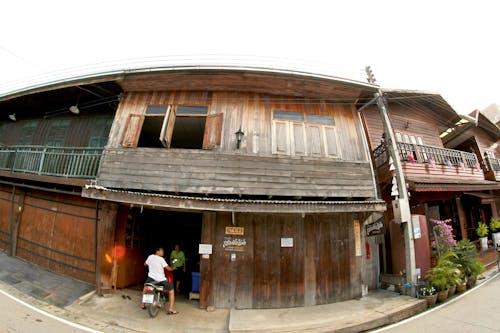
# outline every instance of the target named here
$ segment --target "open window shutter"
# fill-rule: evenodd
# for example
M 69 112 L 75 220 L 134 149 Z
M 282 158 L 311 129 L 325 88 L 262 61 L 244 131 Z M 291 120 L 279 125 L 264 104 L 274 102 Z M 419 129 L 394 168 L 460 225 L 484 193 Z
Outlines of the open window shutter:
M 144 116 L 136 114 L 131 114 L 127 120 L 121 143 L 123 147 L 136 147 L 138 142 L 140 133 L 144 118 Z
M 289 147 L 290 140 L 289 137 L 289 122 L 283 121 L 273 121 L 273 153 L 282 154 L 288 154 L 290 150 Z
M 175 108 L 173 107 L 169 107 L 166 112 L 162 128 L 160 135 L 160 142 L 161 140 L 163 146 L 167 148 L 171 147 L 170 146 L 173 132 L 176 116 Z
M 335 127 L 331 126 L 324 126 L 325 141 L 325 145 L 326 151 L 327 156 L 331 156 L 336 157 L 340 155 L 338 147 L 338 141 Z
M 213 149 L 221 144 L 221 140 L 223 119 L 223 113 L 212 115 L 207 115 L 206 120 L 205 129 L 203 143 L 203 149 Z
M 166 110 L 162 127 L 159 139 L 164 147 L 168 147 L 169 145 L 166 138 L 167 130 L 170 118 L 171 106 L 168 106 Z

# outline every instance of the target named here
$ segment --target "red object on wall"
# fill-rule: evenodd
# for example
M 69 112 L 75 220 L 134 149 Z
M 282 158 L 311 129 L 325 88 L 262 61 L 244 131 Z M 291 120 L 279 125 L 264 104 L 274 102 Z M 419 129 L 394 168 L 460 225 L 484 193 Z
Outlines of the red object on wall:
M 370 260 L 371 258 L 371 250 L 370 245 L 368 241 L 365 241 L 366 257 L 367 260 Z

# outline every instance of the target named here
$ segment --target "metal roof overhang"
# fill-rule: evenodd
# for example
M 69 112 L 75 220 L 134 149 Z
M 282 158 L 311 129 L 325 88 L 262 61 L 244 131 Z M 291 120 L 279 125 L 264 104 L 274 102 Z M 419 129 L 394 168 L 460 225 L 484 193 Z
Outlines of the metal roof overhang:
M 104 188 L 99 186 L 91 185 L 87 185 L 82 191 L 82 196 L 88 198 L 150 207 L 176 209 L 198 211 L 225 211 L 255 213 L 326 213 L 369 212 L 382 212 L 386 210 L 386 202 L 382 200 L 358 201 L 303 201 L 269 200 L 227 199 L 161 194 L 137 192 Z
M 458 180 L 461 182 L 453 182 L 449 180 L 443 179 L 431 179 L 433 180 L 414 178 L 408 177 L 407 179 L 410 191 L 421 192 L 468 192 L 472 191 L 493 190 L 500 190 L 500 183 L 498 182 L 484 180 L 484 181 L 469 182 L 462 180 Z

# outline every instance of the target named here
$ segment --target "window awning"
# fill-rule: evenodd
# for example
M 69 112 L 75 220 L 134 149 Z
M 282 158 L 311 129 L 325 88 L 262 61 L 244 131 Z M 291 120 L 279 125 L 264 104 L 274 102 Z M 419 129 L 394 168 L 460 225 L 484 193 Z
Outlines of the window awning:
M 479 181 L 456 178 L 451 179 L 430 177 L 407 177 L 408 186 L 411 191 L 420 192 L 465 192 L 491 190 L 500 190 L 500 182 L 490 181 L 485 180 Z

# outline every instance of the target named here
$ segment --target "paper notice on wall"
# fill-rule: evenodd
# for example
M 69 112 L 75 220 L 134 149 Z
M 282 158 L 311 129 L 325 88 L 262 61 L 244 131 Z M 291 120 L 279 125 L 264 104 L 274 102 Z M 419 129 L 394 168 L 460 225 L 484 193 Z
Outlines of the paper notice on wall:
M 212 254 L 212 244 L 199 244 L 199 254 L 205 255 L 209 255 Z
M 355 248 L 355 254 L 356 256 L 360 256 L 362 255 L 361 244 L 361 235 L 360 224 L 359 220 L 354 220 L 354 228 Z
M 281 247 L 293 247 L 293 238 L 281 238 Z

